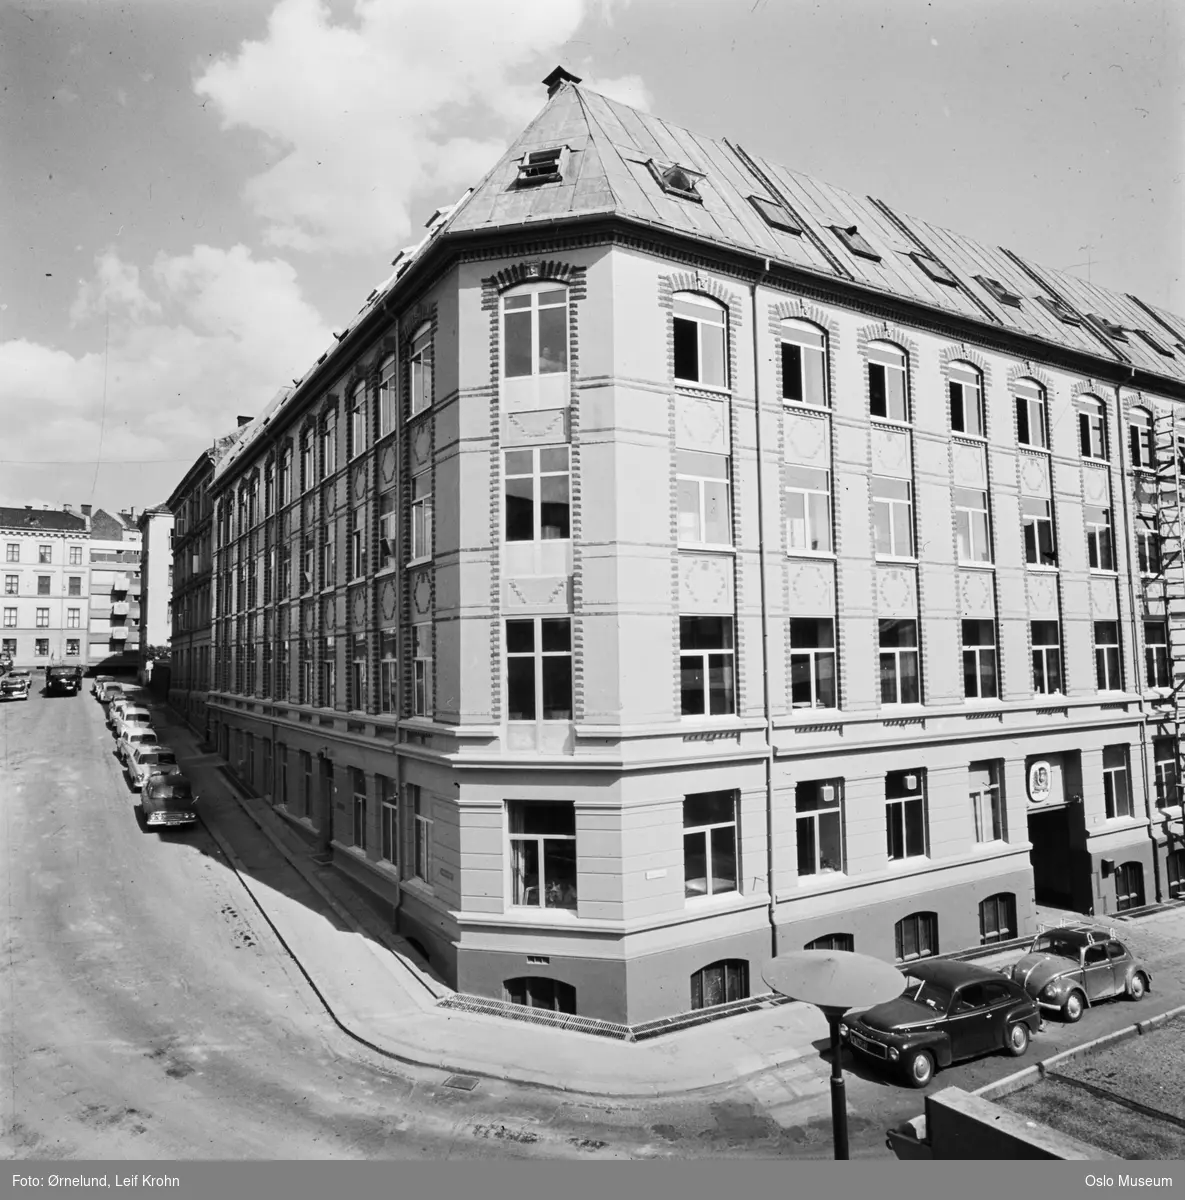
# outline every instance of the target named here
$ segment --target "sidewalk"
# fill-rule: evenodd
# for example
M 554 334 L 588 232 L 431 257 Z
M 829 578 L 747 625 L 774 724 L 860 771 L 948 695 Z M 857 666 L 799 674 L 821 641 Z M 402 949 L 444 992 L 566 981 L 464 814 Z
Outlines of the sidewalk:
M 381 1054 L 412 1065 L 610 1098 L 667 1096 L 731 1085 L 758 1074 L 813 1060 L 817 1065 L 828 1038 L 827 1022 L 814 1006 L 785 1003 L 674 1031 L 646 1041 L 630 1042 L 528 1022 L 439 1007 L 455 993 L 431 972 L 408 943 L 385 927 L 381 918 L 338 872 L 311 859 L 308 843 L 262 800 L 245 794 L 228 780 L 221 756 L 203 752 L 197 737 L 168 706 L 157 704 L 158 722 L 202 798 L 201 810 L 210 832 L 334 1019 L 348 1035 Z M 243 864 L 226 833 L 246 820 L 261 831 L 288 866 L 283 868 L 270 853 L 268 863 Z M 976 961 L 994 966 L 993 957 Z

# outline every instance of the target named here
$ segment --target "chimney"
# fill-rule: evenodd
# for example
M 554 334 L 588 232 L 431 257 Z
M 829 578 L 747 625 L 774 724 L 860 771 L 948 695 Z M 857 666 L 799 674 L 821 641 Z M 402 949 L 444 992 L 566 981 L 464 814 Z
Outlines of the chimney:
M 80 507 L 81 512 L 84 517 L 90 517 L 92 512 L 92 504 L 81 504 Z
M 548 88 L 547 95 L 550 100 L 565 82 L 570 82 L 577 84 L 581 82 L 581 78 L 574 75 L 561 66 L 557 66 L 549 75 L 542 80 L 543 84 Z
M 26 505 L 25 507 L 26 511 L 32 511 L 33 506 L 31 505 Z
M 72 513 L 72 506 L 68 503 L 63 503 L 63 511 L 66 513 Z
M 251 416 L 241 415 L 237 415 L 237 424 L 239 428 L 241 428 L 251 423 L 253 419 Z

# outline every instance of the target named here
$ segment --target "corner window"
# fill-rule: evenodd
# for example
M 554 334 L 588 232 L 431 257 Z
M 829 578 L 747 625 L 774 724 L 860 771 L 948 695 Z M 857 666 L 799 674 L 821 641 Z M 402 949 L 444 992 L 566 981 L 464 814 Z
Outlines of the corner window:
M 934 912 L 920 912 L 909 915 L 895 924 L 895 958 L 899 963 L 933 956 L 938 953 L 938 918 Z
M 831 472 L 823 469 L 786 465 L 783 469 L 786 511 L 787 550 L 816 553 L 831 553 L 833 549 L 831 512 Z
M 1155 450 L 1152 415 L 1144 409 L 1134 408 L 1129 411 L 1128 425 L 1130 458 L 1133 469 L 1154 471 L 1157 464 Z
M 927 837 L 923 771 L 893 771 L 887 775 L 885 784 L 886 810 L 887 855 L 891 861 L 925 856 Z
M 524 285 L 503 296 L 503 375 L 508 378 L 565 372 L 568 368 L 568 290 L 565 286 L 551 282 Z
M 822 408 L 829 406 L 826 384 L 826 346 L 823 332 L 813 325 L 791 320 L 783 320 L 780 329 L 780 342 L 783 400 Z
M 410 784 L 406 786 L 408 805 L 412 812 L 413 824 L 412 875 L 427 884 L 431 884 L 433 821 L 430 815 L 430 801 L 424 799 L 420 785 Z
M 676 456 L 678 507 L 678 539 L 681 544 L 732 545 L 729 483 L 729 457 L 724 455 L 678 450 Z
M 958 553 L 959 561 L 966 563 L 988 563 L 992 561 L 988 499 L 987 491 L 955 487 L 954 492 Z
M 976 843 L 984 843 L 1004 840 L 1006 836 L 1005 810 L 1002 789 L 1002 764 L 998 761 L 972 762 L 969 767 L 969 791 Z
M 1052 517 L 1051 504 L 1049 500 L 1031 497 L 1022 497 L 1021 504 L 1025 561 L 1031 565 L 1057 566 L 1057 555 Z
M 1032 621 L 1030 625 L 1031 631 L 1034 688 L 1035 694 L 1060 694 L 1063 690 L 1062 661 L 1060 643 L 1060 629 L 1058 621 Z
M 909 422 L 909 416 L 906 380 L 906 360 L 904 352 L 889 343 L 871 342 L 868 348 L 868 362 L 867 367 L 871 416 L 899 422 Z
M 674 379 L 678 382 L 721 388 L 727 387 L 727 321 L 725 309 L 719 303 L 694 293 L 676 293 L 673 298 Z
M 990 620 L 971 620 L 961 620 L 963 672 L 965 697 L 969 699 L 998 699 L 997 653 L 995 623 Z
M 505 451 L 505 516 L 507 541 L 561 540 L 570 538 L 569 447 L 561 446 Z
M 951 427 L 952 431 L 979 438 L 986 436 L 986 425 L 984 415 L 982 382 L 979 372 L 967 363 L 955 362 L 948 367 L 948 389 Z
M 1172 679 L 1169 659 L 1167 626 L 1163 620 L 1144 621 L 1144 629 L 1146 680 L 1147 686 L 1151 688 L 1168 688 L 1172 686 Z
M 693 1011 L 749 998 L 749 966 L 747 961 L 734 959 L 716 962 L 693 973 L 690 978 L 690 1006 Z
M 1115 819 L 1133 816 L 1132 798 L 1128 780 L 1128 753 L 1126 745 L 1103 747 L 1103 775 L 1105 810 L 1107 819 Z
M 507 716 L 509 721 L 570 721 L 572 717 L 572 646 L 570 618 L 536 618 L 506 620 L 506 637 Z
M 507 803 L 511 854 L 512 904 L 516 906 L 577 909 L 577 873 L 575 808 L 571 802 L 534 802 L 512 801 Z
M 879 624 L 879 654 L 881 699 L 882 705 L 916 704 L 921 702 L 917 620 L 911 619 L 880 619 Z
M 803 877 L 812 875 L 842 872 L 844 867 L 842 817 L 839 780 L 800 781 L 796 786 L 795 794 L 798 876 Z
M 1045 450 L 1049 449 L 1048 424 L 1044 390 L 1032 380 L 1020 379 L 1013 386 L 1014 400 L 1017 424 L 1017 439 L 1019 445 Z
M 875 552 L 879 555 L 895 557 L 914 557 L 913 531 L 912 486 L 908 480 L 873 476 L 872 486 Z
M 1015 895 L 1011 893 L 1001 893 L 989 897 L 979 904 L 979 917 L 981 944 L 986 945 L 1013 939 L 1017 934 Z
M 836 655 L 833 619 L 827 618 L 792 618 L 789 623 L 791 655 L 791 700 L 793 708 L 836 708 Z
M 1081 396 L 1076 403 L 1079 427 L 1080 452 L 1083 458 L 1106 461 L 1109 457 L 1106 435 L 1106 409 L 1102 402 L 1092 396 Z
M 685 716 L 732 714 L 735 710 L 733 621 L 731 617 L 709 616 L 680 616 L 681 713 Z
M 737 891 L 737 834 L 736 793 L 731 790 L 686 795 L 683 805 L 685 897 L 693 898 Z
M 1092 505 L 1085 505 L 1085 523 L 1087 538 L 1089 568 L 1110 571 L 1115 570 L 1115 558 L 1113 548 L 1112 513 L 1111 509 Z
M 413 416 L 424 410 L 433 402 L 432 332 L 430 324 L 426 323 L 418 328 L 411 339 L 409 364 L 410 412 Z
M 1119 623 L 1113 621 L 1101 622 L 1095 621 L 1094 626 L 1094 638 L 1097 688 L 1101 691 L 1118 691 L 1123 689 L 1121 665 Z

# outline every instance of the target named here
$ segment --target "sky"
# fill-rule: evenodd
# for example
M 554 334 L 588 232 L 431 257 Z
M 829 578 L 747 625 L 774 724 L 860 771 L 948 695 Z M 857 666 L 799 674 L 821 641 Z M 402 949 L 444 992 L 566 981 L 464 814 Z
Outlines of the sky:
M 307 369 L 386 276 L 396 251 L 419 240 L 427 217 L 477 182 L 546 101 L 541 79 L 558 63 L 583 78 L 585 86 L 927 220 L 1185 314 L 1185 5 L 1173 0 L 603 0 L 55 0 L 2 0 L 0 19 L 0 505 L 144 507 L 162 503 L 202 450 Z

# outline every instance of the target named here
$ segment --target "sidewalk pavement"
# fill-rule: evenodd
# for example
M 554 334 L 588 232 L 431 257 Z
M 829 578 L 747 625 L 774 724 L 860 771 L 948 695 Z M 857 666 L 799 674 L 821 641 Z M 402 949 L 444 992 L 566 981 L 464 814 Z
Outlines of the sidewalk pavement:
M 355 1040 L 388 1057 L 412 1065 L 607 1098 L 661 1097 L 733 1085 L 757 1074 L 793 1066 L 822 1069 L 820 1051 L 828 1042 L 828 1027 L 818 1008 L 794 1002 L 734 1015 L 636 1043 L 511 1019 L 440 1008 L 438 1002 L 454 994 L 335 869 L 314 862 L 308 843 L 264 801 L 229 783 L 221 756 L 204 752 L 196 735 L 171 708 L 156 706 L 167 736 L 204 802 L 200 807 L 210 832 L 340 1028 Z M 262 870 L 246 867 L 219 827 L 241 822 L 244 813 L 299 876 L 281 890 L 266 881 L 276 877 L 274 866 Z M 975 960 L 990 966 L 1016 952 Z

